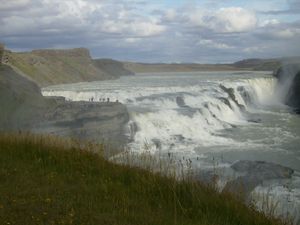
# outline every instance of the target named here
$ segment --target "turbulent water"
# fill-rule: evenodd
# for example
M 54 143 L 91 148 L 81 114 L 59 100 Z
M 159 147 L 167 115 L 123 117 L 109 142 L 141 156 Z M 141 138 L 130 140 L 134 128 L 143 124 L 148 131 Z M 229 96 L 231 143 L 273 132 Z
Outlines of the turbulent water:
M 128 147 L 133 151 L 138 152 L 149 151 L 155 155 L 163 156 L 171 153 L 177 157 L 184 157 L 196 162 L 198 168 L 212 167 L 216 159 L 219 166 L 227 167 L 233 162 L 240 159 L 261 160 L 278 163 L 300 172 L 300 117 L 292 113 L 290 109 L 281 103 L 281 97 L 276 86 L 276 79 L 266 72 L 243 72 L 209 72 L 185 73 L 139 74 L 135 76 L 122 77 L 118 80 L 54 86 L 43 89 L 44 96 L 64 96 L 67 100 L 76 101 L 108 101 L 118 101 L 127 105 L 131 118 L 128 128 L 127 134 L 132 140 Z M 293 192 L 284 189 L 284 184 L 275 186 L 281 193 L 293 193 L 292 198 L 300 203 L 300 185 L 297 172 L 289 188 L 293 187 Z

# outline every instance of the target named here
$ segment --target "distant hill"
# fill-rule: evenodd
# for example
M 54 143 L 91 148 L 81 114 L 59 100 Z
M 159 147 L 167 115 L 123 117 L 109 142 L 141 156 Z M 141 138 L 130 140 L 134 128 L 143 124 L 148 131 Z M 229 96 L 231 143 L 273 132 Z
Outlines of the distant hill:
M 122 68 L 122 63 L 112 60 L 93 60 L 90 55 L 88 49 L 82 48 L 75 48 L 77 49 L 59 50 L 36 50 L 29 52 L 18 53 L 9 51 L 5 51 L 6 58 L 9 58 L 7 64 L 9 65 L 17 72 L 36 82 L 41 87 L 57 84 L 82 82 L 85 81 L 89 81 L 113 79 L 122 75 L 128 75 L 130 72 Z
M 253 70 L 271 71 L 275 71 L 283 64 L 300 62 L 300 57 L 281 58 L 273 59 L 247 59 L 230 64 L 206 64 L 186 63 L 180 64 L 174 63 L 170 64 L 162 63 L 152 63 L 122 62 L 110 59 L 92 59 L 88 49 L 82 48 L 77 48 L 73 49 L 50 49 L 34 50 L 30 52 L 13 52 L 5 50 L 2 58 L 2 62 L 10 67 L 19 74 L 38 84 L 38 86 L 43 87 L 56 84 L 73 83 L 88 81 L 115 79 L 125 75 L 131 75 L 137 73 L 175 72 L 217 71 Z M 3 45 L 0 45 L 0 50 L 3 49 Z
M 280 60 L 274 59 L 246 59 L 234 63 L 233 65 L 238 68 L 256 70 L 261 70 L 265 71 L 266 70 L 271 71 L 275 69 L 280 67 L 281 63 Z
M 291 57 L 287 58 L 263 59 L 247 59 L 243 60 L 230 64 L 191 64 L 187 63 L 181 64 L 175 64 L 153 63 L 155 64 L 128 62 L 124 62 L 124 68 L 136 73 L 140 73 L 163 72 L 182 72 L 205 71 L 226 71 L 243 70 L 266 71 L 275 71 L 283 64 L 291 63 L 300 62 L 300 57 Z
M 124 62 L 124 68 L 131 71 L 135 73 L 145 73 L 166 72 L 184 72 L 205 71 L 213 71 L 232 70 L 236 70 L 236 69 L 233 65 L 227 64 L 197 64 L 191 63 L 179 64 L 171 63 L 173 64 L 156 63 L 150 64 L 146 63 Z
M 233 66 L 237 68 L 244 69 L 254 70 L 259 71 L 276 71 L 281 65 L 286 64 L 295 63 L 300 62 L 300 57 L 285 57 L 287 58 L 283 58 L 263 59 L 257 59 L 259 58 L 247 59 L 243 60 L 233 63 Z

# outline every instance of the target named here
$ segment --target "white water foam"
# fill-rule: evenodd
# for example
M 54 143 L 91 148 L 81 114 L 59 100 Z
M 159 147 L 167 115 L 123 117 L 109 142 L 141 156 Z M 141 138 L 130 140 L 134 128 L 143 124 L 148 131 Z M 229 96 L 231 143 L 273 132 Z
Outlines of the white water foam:
M 111 101 L 119 101 L 127 104 L 131 114 L 131 119 L 137 130 L 131 130 L 130 136 L 135 138 L 130 147 L 134 150 L 142 152 L 146 145 L 151 152 L 162 151 L 194 151 L 196 147 L 242 145 L 235 140 L 218 135 L 219 131 L 237 126 L 248 124 L 247 117 L 243 110 L 251 111 L 261 105 L 271 102 L 276 83 L 274 78 L 252 78 L 250 79 L 245 79 L 218 81 L 205 81 L 192 85 L 185 86 L 177 85 L 172 86 L 164 85 L 152 85 L 144 87 L 123 85 L 118 85 L 110 87 L 99 86 L 83 83 L 76 86 L 69 85 L 49 88 L 43 90 L 43 95 L 48 96 L 62 96 L 71 101 L 107 101 L 108 98 Z M 234 98 L 220 86 L 233 89 Z

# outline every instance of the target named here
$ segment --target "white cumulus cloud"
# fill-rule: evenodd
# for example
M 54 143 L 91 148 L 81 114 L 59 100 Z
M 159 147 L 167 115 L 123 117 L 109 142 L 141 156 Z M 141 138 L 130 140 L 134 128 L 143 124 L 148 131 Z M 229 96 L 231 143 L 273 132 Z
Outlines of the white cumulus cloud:
M 229 7 L 227 8 L 222 8 L 218 10 L 214 11 L 206 11 L 198 9 L 194 11 L 188 15 L 190 23 L 194 25 L 209 29 L 215 32 L 224 33 L 245 32 L 253 30 L 257 25 L 258 20 L 254 12 L 238 7 Z
M 221 49 L 230 49 L 234 47 L 228 45 L 224 43 L 217 42 L 212 40 L 206 39 L 202 39 L 198 41 L 197 45 L 199 45 L 210 48 Z
M 153 22 L 147 21 L 131 21 L 125 22 L 127 21 L 120 21 L 108 20 L 103 22 L 99 27 L 103 32 L 117 34 L 127 34 L 129 35 L 143 37 L 157 35 L 165 31 L 165 27 L 162 25 L 157 24 Z
M 215 14 L 216 21 L 214 29 L 226 32 L 244 32 L 252 30 L 256 27 L 257 23 L 257 19 L 255 14 L 251 11 L 238 7 L 232 7 L 228 8 L 222 8 Z
M 237 2 L 232 1 L 209 0 L 197 1 L 193 0 L 173 1 L 117 0 L 0 0 L 0 42 L 5 43 L 7 47 L 13 50 L 29 50 L 39 48 L 51 48 L 55 47 L 68 48 L 83 46 L 89 48 L 93 56 L 140 61 L 167 61 L 171 62 L 182 61 L 200 62 L 209 61 L 235 60 L 245 57 L 273 57 L 285 55 L 299 55 L 300 49 L 300 33 L 299 0 L 286 0 L 283 5 L 281 1 L 260 0 Z M 286 17 L 287 13 L 291 17 Z

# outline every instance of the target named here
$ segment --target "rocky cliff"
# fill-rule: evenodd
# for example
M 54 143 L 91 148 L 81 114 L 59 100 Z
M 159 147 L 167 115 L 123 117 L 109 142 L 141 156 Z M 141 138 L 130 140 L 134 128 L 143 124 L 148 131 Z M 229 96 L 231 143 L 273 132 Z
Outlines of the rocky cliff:
M 41 120 L 43 112 L 55 102 L 51 101 L 46 101 L 39 91 L 39 87 L 34 83 L 29 81 L 24 77 L 20 76 L 9 67 L 3 64 L 0 68 L 0 103 L 1 107 L 0 114 L 0 130 L 17 130 L 21 128 L 29 128 L 34 123 L 32 122 Z
M 82 82 L 85 81 L 89 81 L 113 79 L 122 75 L 128 75 L 130 72 L 122 68 L 122 63 L 112 60 L 107 63 L 107 60 L 101 63 L 101 61 L 95 61 L 92 59 L 88 50 L 84 48 L 75 48 L 77 49 L 56 50 L 50 49 L 52 50 L 43 49 L 45 50 L 35 50 L 31 52 L 16 53 L 14 52 L 6 52 L 8 59 L 8 64 L 17 72 L 36 82 L 41 87 L 57 84 Z
M 58 135 L 103 142 L 111 144 L 114 146 L 120 146 L 127 142 L 127 139 L 123 132 L 129 119 L 128 113 L 126 107 L 119 103 L 74 102 L 67 102 L 62 98 L 46 98 L 41 95 L 40 88 L 33 82 L 18 74 L 8 66 L 2 65 L 0 68 L 0 103 L 1 107 L 0 114 L 0 131 L 16 131 L 21 130 L 42 133 L 49 133 Z
M 300 63 L 296 64 L 288 64 L 283 66 L 278 69 L 276 73 L 274 73 L 274 76 L 277 77 L 279 86 L 278 85 L 279 90 L 281 93 L 284 103 L 292 107 L 295 111 L 295 112 L 300 113 Z

